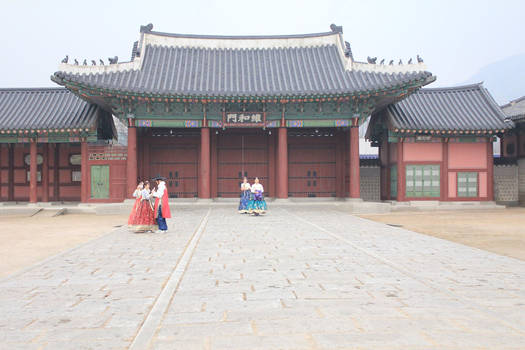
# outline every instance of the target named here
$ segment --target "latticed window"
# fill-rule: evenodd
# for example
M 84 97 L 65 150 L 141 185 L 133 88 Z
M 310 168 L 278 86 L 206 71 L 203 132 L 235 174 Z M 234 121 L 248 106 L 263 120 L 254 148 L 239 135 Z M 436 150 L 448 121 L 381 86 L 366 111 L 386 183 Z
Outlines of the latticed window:
M 478 197 L 478 172 L 457 172 L 457 193 L 458 197 Z
M 406 165 L 406 197 L 440 197 L 440 165 Z
M 397 165 L 393 165 L 390 169 L 390 194 L 391 198 L 397 198 Z

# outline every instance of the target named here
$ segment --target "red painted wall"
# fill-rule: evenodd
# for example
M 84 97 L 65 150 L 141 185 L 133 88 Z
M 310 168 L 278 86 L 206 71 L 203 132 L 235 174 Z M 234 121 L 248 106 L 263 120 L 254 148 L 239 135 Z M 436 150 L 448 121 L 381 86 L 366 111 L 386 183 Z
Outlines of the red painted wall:
M 449 169 L 486 169 L 487 165 L 487 150 L 486 143 L 448 143 L 449 161 Z
M 403 158 L 405 162 L 420 162 L 433 161 L 442 162 L 442 143 L 420 143 L 405 143 L 403 150 Z
M 80 182 L 76 182 L 72 181 L 72 171 L 80 171 L 80 165 L 71 165 L 69 159 L 71 154 L 80 154 L 80 145 L 75 143 L 69 144 L 59 144 L 58 165 L 58 169 L 55 169 L 55 144 L 49 144 L 48 151 L 48 155 L 44 154 L 43 145 L 39 144 L 37 148 L 37 154 L 42 155 L 44 159 L 49 165 L 49 201 L 80 201 Z M 8 184 L 8 170 L 9 168 L 8 147 L 7 143 L 0 145 L 0 181 L 1 185 L 0 198 L 3 202 L 8 200 L 8 189 L 11 185 L 14 189 L 14 201 L 29 201 L 29 182 L 27 178 L 27 173 L 30 167 L 24 163 L 24 156 L 29 154 L 29 144 L 14 144 L 14 184 Z M 58 171 L 59 177 L 58 190 L 58 198 L 54 197 L 55 177 L 55 171 Z M 42 183 L 38 181 L 37 191 L 38 201 L 42 200 Z M 42 171 L 42 165 L 38 165 L 37 171 Z

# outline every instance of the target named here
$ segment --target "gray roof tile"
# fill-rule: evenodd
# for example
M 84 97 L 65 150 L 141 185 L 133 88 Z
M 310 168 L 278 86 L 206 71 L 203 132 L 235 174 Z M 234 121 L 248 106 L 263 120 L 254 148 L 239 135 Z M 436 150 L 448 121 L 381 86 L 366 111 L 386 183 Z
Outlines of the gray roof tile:
M 64 80 L 83 84 L 92 87 L 138 93 L 150 93 L 166 95 L 215 96 L 280 96 L 293 95 L 340 94 L 385 89 L 416 81 L 430 82 L 433 78 L 430 72 L 425 71 L 402 73 L 391 73 L 345 69 L 341 56 L 336 45 L 329 45 L 309 47 L 290 47 L 253 49 L 208 48 L 148 45 L 140 51 L 144 59 L 141 69 L 124 71 L 87 74 L 56 72 L 54 78 L 59 84 L 65 84 Z
M 512 128 L 513 124 L 503 112 L 485 88 L 480 83 L 466 86 L 443 88 L 421 89 L 403 100 L 387 107 L 387 113 L 390 124 L 393 128 L 400 129 L 433 130 L 471 130 L 499 130 Z
M 5 130 L 28 129 L 84 128 L 90 128 L 96 121 L 99 108 L 95 105 L 87 103 L 69 91 L 63 88 L 14 88 L 12 89 L 0 89 L 0 129 Z
M 509 103 L 502 106 L 501 107 L 504 113 L 508 116 L 514 121 L 523 121 L 525 118 L 525 96 L 523 96 L 519 98 L 509 102 Z

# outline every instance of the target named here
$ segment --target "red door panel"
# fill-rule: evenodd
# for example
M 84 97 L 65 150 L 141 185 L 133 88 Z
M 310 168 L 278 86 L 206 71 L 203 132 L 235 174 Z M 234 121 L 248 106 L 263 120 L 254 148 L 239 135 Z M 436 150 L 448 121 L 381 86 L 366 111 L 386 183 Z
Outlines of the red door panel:
M 159 145 L 150 145 L 150 174 L 153 176 L 159 174 L 167 178 L 166 183 L 170 197 L 175 198 L 186 198 L 197 197 L 198 193 L 198 149 L 197 145 L 186 145 L 163 144 Z
M 254 178 L 258 177 L 264 186 L 268 179 L 268 135 L 258 130 L 229 130 L 218 135 L 217 144 L 217 197 L 238 197 L 240 193 L 239 188 L 243 176 L 247 176 L 251 184 Z
M 303 137 L 290 137 L 289 152 L 288 158 L 289 164 L 289 197 L 336 197 L 336 145 L 334 137 L 301 136 Z

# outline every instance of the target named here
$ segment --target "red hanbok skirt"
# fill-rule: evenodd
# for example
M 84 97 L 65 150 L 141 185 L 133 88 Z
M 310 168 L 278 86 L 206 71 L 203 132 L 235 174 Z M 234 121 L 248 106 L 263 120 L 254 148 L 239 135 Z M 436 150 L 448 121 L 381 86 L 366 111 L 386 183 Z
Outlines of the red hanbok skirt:
M 129 217 L 128 220 L 128 226 L 132 225 L 132 223 L 136 214 L 137 207 L 141 200 L 141 198 L 137 198 L 135 201 Z
M 136 232 L 149 231 L 149 230 L 154 231 L 157 229 L 156 225 L 156 221 L 154 217 L 154 212 L 152 206 L 148 200 L 141 200 L 137 205 L 134 215 L 129 225 L 130 229 Z

